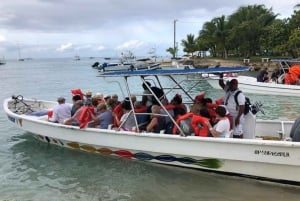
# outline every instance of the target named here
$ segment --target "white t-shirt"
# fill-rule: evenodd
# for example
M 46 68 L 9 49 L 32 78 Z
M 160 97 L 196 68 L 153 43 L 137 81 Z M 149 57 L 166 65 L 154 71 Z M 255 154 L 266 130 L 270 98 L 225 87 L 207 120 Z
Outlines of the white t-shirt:
M 230 123 L 228 119 L 229 118 L 227 118 L 219 120 L 217 124 L 216 125 L 215 124 L 213 128 L 220 133 L 218 137 L 229 137 L 230 135 Z
M 234 97 L 237 91 L 239 91 L 238 89 L 232 92 L 232 91 L 227 92 L 227 93 L 224 98 L 224 102 L 226 106 L 226 107 L 229 112 L 231 116 L 236 117 L 238 114 L 237 104 L 236 103 Z M 242 92 L 240 93 L 239 93 L 237 97 L 237 102 L 238 100 L 239 105 L 245 105 L 245 96 Z
M 133 113 L 132 113 L 126 112 L 128 113 L 124 113 L 121 118 L 120 120 L 123 124 L 123 122 L 126 121 L 123 125 L 122 128 L 125 130 L 132 130 L 132 128 L 136 126 L 134 118 Z
M 49 119 L 49 121 L 54 122 L 63 123 L 64 121 L 65 120 L 70 118 L 71 116 L 71 105 L 67 104 L 63 103 L 65 104 L 61 104 L 57 105 L 53 108 L 53 114 L 52 118 Z

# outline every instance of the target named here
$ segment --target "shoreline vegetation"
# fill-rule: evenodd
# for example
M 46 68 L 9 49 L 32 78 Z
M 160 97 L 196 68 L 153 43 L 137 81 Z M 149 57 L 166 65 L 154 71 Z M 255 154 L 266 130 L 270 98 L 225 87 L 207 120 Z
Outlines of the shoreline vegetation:
M 188 59 L 183 59 L 178 61 L 178 63 L 185 65 L 192 65 L 196 68 L 201 68 L 212 67 L 218 65 L 218 64 L 222 66 L 249 66 L 252 70 L 257 71 L 264 67 L 268 67 L 271 70 L 275 70 L 273 69 L 277 68 L 278 62 L 273 62 L 270 60 L 275 58 L 255 58 L 247 60 L 247 59 L 234 58 L 234 59 L 213 58 L 190 58 Z M 159 63 L 163 66 L 169 66 L 172 62 L 173 61 L 163 61 Z

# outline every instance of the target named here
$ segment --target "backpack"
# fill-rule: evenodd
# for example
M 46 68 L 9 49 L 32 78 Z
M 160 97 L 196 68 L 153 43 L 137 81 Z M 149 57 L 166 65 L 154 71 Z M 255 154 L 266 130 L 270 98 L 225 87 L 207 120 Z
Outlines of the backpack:
M 251 103 L 249 98 L 247 97 L 245 97 L 245 104 L 244 115 L 245 115 L 249 113 L 250 110 L 251 112 Z M 237 110 L 238 109 L 238 105 L 239 106 L 237 98 L 238 96 L 241 92 L 240 90 L 236 92 L 234 96 L 234 99 L 237 106 Z

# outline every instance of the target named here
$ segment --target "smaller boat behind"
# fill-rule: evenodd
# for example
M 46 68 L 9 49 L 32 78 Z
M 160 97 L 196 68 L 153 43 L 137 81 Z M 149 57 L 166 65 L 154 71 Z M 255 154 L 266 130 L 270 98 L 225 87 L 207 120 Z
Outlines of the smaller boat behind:
M 5 65 L 6 63 L 7 62 L 3 59 L 2 61 L 0 58 L 0 65 Z
M 76 55 L 75 55 L 74 59 L 75 61 L 79 61 L 80 60 L 80 56 Z
M 288 72 L 292 65 L 296 63 L 300 63 L 300 60 L 270 60 L 278 63 L 279 69 L 278 69 L 280 73 L 277 78 L 268 82 L 257 82 L 256 77 L 246 76 L 231 73 L 225 74 L 223 79 L 226 81 L 230 81 L 232 79 L 238 79 L 239 87 L 243 92 L 257 94 L 271 95 L 290 96 L 295 96 L 300 97 L 300 85 L 292 85 L 284 84 L 282 81 Z M 207 81 L 212 87 L 217 89 L 221 89 L 218 83 L 219 79 L 219 75 L 211 74 L 207 74 Z

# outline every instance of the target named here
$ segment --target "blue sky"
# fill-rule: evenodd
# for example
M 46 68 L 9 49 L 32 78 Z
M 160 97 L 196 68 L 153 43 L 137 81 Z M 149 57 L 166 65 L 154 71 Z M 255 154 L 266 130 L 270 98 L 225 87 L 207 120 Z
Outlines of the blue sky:
M 180 43 L 181 40 L 186 38 L 186 34 L 193 34 L 197 36 L 204 23 L 222 15 L 228 16 L 234 12 L 241 6 L 260 4 L 264 4 L 267 9 L 271 8 L 275 14 L 280 14 L 278 18 L 286 18 L 291 16 L 295 5 L 300 2 L 296 0 L 285 1 L 281 0 L 228 0 L 224 1 L 216 0 L 186 0 L 184 1 L 176 0 L 66 0 L 11 0 L 7 1 L 1 1 L 0 7 L 1 11 L 0 16 L 0 58 L 4 57 L 8 59 L 17 59 L 19 50 L 22 57 L 41 58 L 72 57 L 77 54 L 83 57 L 112 57 L 119 56 L 121 52 L 130 50 L 137 56 L 145 56 L 150 49 L 155 48 L 158 56 L 169 56 L 165 50 L 169 47 L 173 47 L 174 35 L 174 19 L 178 20 L 176 23 L 176 41 Z

